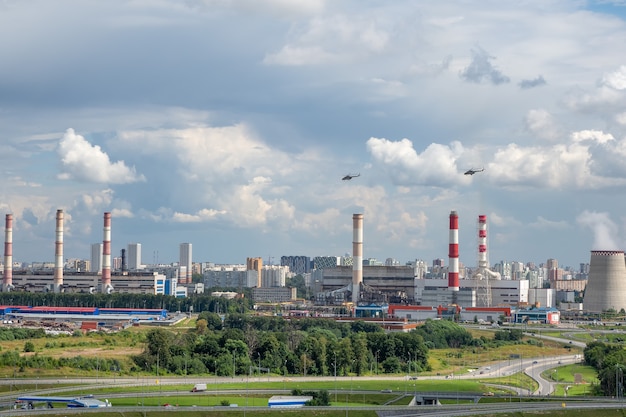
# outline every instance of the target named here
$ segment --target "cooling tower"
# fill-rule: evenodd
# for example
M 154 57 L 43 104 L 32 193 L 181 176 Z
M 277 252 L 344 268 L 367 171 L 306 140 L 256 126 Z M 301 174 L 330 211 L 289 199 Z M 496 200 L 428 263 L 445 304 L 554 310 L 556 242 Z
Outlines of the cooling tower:
M 10 291 L 13 287 L 12 282 L 12 267 L 13 263 L 12 250 L 12 223 L 13 219 L 12 214 L 6 214 L 5 223 L 5 231 L 4 254 L 4 273 L 3 278 L 2 291 L 6 292 Z
M 355 305 L 359 302 L 360 289 L 363 279 L 363 214 L 353 214 L 353 263 L 352 286 L 352 301 Z
M 589 276 L 584 297 L 584 309 L 589 312 L 600 313 L 611 308 L 619 312 L 622 308 L 626 309 L 626 267 L 624 253 L 623 251 L 591 251 Z

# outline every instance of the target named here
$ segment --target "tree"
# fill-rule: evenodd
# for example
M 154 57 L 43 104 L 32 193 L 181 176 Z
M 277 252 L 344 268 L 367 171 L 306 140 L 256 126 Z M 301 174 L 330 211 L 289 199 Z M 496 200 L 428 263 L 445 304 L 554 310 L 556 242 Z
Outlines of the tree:
M 174 334 L 167 330 L 160 328 L 156 328 L 146 332 L 146 346 L 144 351 L 149 357 L 148 361 L 149 361 L 148 365 L 155 365 L 164 369 L 168 367 L 169 362 L 171 358 L 171 353 L 170 349 L 174 338 Z

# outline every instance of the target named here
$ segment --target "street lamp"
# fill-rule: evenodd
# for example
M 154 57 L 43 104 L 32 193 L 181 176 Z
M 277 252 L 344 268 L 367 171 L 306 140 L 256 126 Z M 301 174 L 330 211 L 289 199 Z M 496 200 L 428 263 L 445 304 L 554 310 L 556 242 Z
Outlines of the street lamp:
M 375 356 L 375 367 L 376 375 L 378 375 L 378 360 L 379 350 L 377 350 Z
M 336 351 L 334 351 L 334 364 L 333 362 L 334 368 L 334 372 L 335 390 L 335 402 L 337 402 L 337 362 Z
M 232 377 L 234 380 L 236 372 L 235 365 L 235 351 L 233 348 L 233 375 Z

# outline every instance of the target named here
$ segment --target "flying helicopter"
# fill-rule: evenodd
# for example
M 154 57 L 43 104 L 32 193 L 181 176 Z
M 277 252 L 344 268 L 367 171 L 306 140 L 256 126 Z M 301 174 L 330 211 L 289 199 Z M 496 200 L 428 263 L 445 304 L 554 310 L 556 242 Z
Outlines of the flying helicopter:
M 342 179 L 343 181 L 347 181 L 360 176 L 360 173 L 359 173 L 355 175 L 351 174 L 349 174 L 345 175 Z
M 475 173 L 482 172 L 484 171 L 484 167 L 480 169 L 476 169 L 472 168 L 468 170 L 463 174 L 465 175 L 474 175 Z

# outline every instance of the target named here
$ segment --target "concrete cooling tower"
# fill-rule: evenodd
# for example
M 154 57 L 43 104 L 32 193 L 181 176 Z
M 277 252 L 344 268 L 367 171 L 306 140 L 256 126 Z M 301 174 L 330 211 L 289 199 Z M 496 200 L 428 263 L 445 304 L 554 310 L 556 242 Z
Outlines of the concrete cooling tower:
M 584 309 L 589 312 L 600 313 L 609 309 L 614 309 L 619 312 L 622 308 L 626 309 L 626 265 L 623 251 L 591 251 L 590 266 L 589 276 L 584 298 Z

